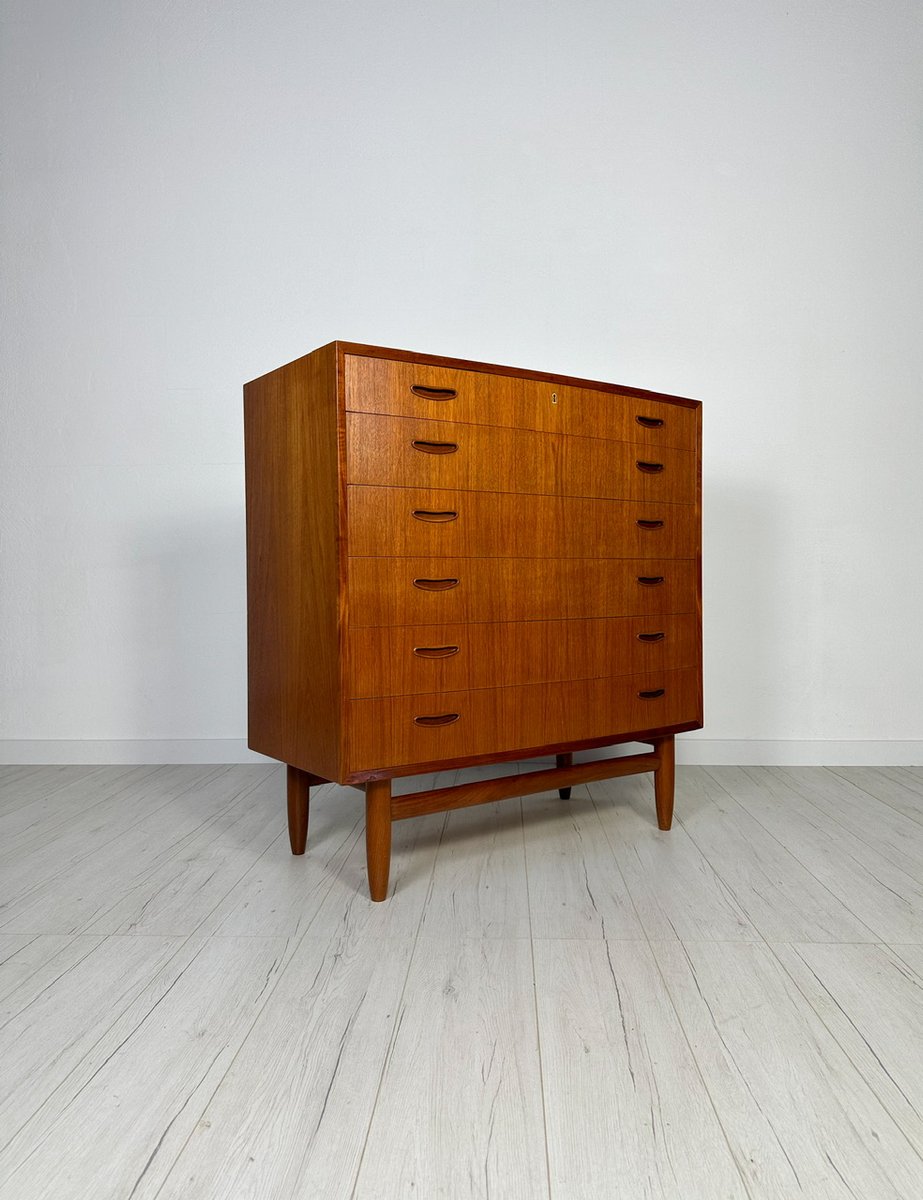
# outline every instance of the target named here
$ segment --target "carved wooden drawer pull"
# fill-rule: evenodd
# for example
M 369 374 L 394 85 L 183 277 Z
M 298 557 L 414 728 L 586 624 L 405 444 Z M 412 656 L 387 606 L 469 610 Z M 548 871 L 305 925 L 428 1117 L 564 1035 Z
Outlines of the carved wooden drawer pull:
M 423 590 L 436 591 L 442 591 L 451 589 L 457 587 L 459 583 L 459 578 L 430 579 L 422 578 L 413 579 L 413 585 Z
M 415 439 L 410 443 L 414 449 L 424 453 L 439 455 L 451 454 L 458 450 L 458 444 L 450 442 L 442 442 L 428 441 L 421 439 Z
M 445 714 L 426 716 L 419 716 L 414 718 L 414 723 L 421 726 L 431 727 L 447 725 L 456 722 L 459 718 L 459 713 L 447 713 Z
M 665 522 L 662 520 L 651 520 L 637 519 L 636 524 L 641 528 L 647 530 L 652 530 L 662 528 Z
M 412 385 L 410 389 L 413 394 L 419 397 L 436 401 L 442 401 L 449 400 L 457 396 L 457 390 L 449 388 L 436 388 L 419 385 Z
M 646 428 L 656 428 L 664 426 L 664 420 L 660 418 L 656 418 L 647 416 L 637 415 L 636 418 L 636 422 Z
M 638 692 L 638 697 L 646 700 L 651 699 L 655 699 L 661 697 L 665 694 L 665 688 L 659 688 L 651 690 Z
M 637 635 L 637 639 L 646 643 L 652 643 L 659 642 L 665 639 L 665 633 L 661 631 L 650 633 L 640 633 Z
M 437 647 L 415 647 L 413 653 L 418 656 L 430 659 L 439 659 L 453 656 L 459 652 L 460 647 L 456 645 L 449 645 Z
M 656 586 L 664 583 L 665 577 L 663 576 L 654 576 L 650 577 L 637 577 L 637 581 L 643 586 Z
M 412 510 L 412 516 L 418 520 L 433 523 L 443 523 L 455 520 L 458 516 L 458 512 L 454 510 L 437 511 L 431 510 Z
M 656 462 L 650 462 L 638 460 L 636 463 L 637 468 L 644 473 L 652 474 L 664 472 L 664 464 Z

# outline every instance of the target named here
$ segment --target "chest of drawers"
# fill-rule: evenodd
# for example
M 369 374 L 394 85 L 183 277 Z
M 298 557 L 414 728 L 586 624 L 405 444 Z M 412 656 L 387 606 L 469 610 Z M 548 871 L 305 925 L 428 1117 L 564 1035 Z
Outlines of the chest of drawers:
M 369 888 L 375 901 L 387 895 L 392 820 L 557 787 L 565 799 L 575 783 L 652 770 L 659 826 L 668 830 L 672 819 L 674 734 L 702 726 L 700 538 L 701 412 L 697 401 L 582 380 L 336 341 L 244 386 L 247 506 L 249 738 L 251 748 L 287 763 L 289 836 L 294 854 L 305 850 L 310 787 L 331 780 L 365 789 Z M 393 798 L 391 779 L 460 766 L 554 754 L 556 766 Z M 574 764 L 573 751 L 626 742 L 647 744 L 650 751 Z

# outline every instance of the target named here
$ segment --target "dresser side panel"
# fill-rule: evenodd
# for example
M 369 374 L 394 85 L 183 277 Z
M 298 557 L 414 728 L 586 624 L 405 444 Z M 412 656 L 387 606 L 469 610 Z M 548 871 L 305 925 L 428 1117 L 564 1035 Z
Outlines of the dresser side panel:
M 338 608 L 340 504 L 336 346 L 330 345 L 244 386 L 244 401 L 247 509 L 249 747 L 329 780 L 340 777 L 341 688 Z
M 696 613 L 698 628 L 698 669 L 697 673 L 698 693 L 698 708 L 697 719 L 699 727 L 704 726 L 704 656 L 703 633 L 703 566 L 702 562 L 703 490 L 703 468 L 702 407 L 700 403 L 695 411 L 696 431 L 696 463 L 695 498 L 697 545 L 695 582 L 696 590 Z

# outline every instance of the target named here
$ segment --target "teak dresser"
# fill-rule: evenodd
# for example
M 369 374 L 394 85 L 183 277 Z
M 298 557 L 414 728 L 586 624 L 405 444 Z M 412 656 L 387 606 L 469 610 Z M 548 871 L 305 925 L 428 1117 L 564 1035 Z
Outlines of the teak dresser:
M 368 884 L 373 901 L 387 896 L 392 820 L 555 788 L 567 799 L 573 784 L 653 770 L 658 824 L 668 830 L 673 816 L 674 733 L 702 726 L 700 535 L 700 405 L 697 401 L 585 380 L 335 341 L 244 386 L 247 504 L 249 683 L 249 746 L 288 764 L 288 822 L 293 854 L 305 852 L 310 787 L 329 781 L 365 788 Z M 391 778 L 474 764 L 555 754 L 557 766 L 392 798 Z M 573 764 L 573 751 L 632 741 L 651 745 L 650 752 Z

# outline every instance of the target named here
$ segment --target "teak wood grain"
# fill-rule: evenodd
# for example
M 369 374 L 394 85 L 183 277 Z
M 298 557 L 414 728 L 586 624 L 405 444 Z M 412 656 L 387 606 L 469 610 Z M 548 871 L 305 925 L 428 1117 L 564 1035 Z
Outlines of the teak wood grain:
M 694 560 L 629 559 L 459 558 L 365 558 L 350 558 L 348 566 L 349 606 L 352 626 L 423 624 L 458 622 L 509 621 L 677 614 L 696 611 L 696 564 Z M 414 580 L 456 580 L 457 586 L 434 592 L 414 585 Z M 640 583 L 661 578 L 663 583 Z
M 691 503 L 696 464 L 695 453 L 666 445 L 654 446 L 635 441 L 622 442 L 598 437 L 579 437 L 521 429 L 472 425 L 446 420 L 402 418 L 351 412 L 346 414 L 348 482 L 406 487 L 423 487 Z
M 387 627 L 351 627 L 347 639 L 347 696 L 357 698 L 474 689 L 494 686 L 499 678 L 506 685 L 563 681 L 697 666 L 699 653 L 698 628 L 694 614 L 574 620 L 466 623 Z
M 332 347 L 325 347 L 245 386 L 244 394 L 247 532 L 249 745 L 261 752 L 328 779 L 338 778 L 340 741 L 339 578 L 338 531 L 340 516 L 340 487 L 336 356 Z
M 630 676 L 348 701 L 347 760 L 351 772 L 369 771 L 384 761 L 397 765 L 488 755 L 514 745 L 537 748 L 588 738 L 616 737 L 622 730 L 667 727 L 699 719 L 694 669 L 651 672 Z M 448 718 L 456 718 L 445 724 L 421 725 L 416 721 Z
M 575 750 L 641 739 L 656 747 L 638 762 L 655 773 L 658 820 L 665 826 L 672 807 L 673 735 L 701 725 L 701 409 L 697 401 L 565 376 L 336 342 L 245 385 L 248 592 L 249 745 L 288 764 L 289 831 L 293 853 L 305 851 L 310 789 L 328 780 L 367 785 L 367 848 L 370 891 L 376 900 L 388 894 L 392 777 L 551 753 L 560 797 L 569 798 Z M 446 806 L 472 805 L 494 785 L 458 785 Z
M 544 557 L 551 558 L 694 558 L 697 544 L 696 514 L 693 505 L 504 493 L 373 486 L 350 486 L 347 491 L 348 538 L 351 555 L 361 556 Z
M 601 391 L 591 385 L 557 382 L 528 372 L 512 375 L 488 373 L 463 368 L 435 366 L 423 361 L 411 362 L 347 355 L 346 359 L 345 402 L 347 410 L 552 432 L 691 449 L 696 447 L 696 403 L 669 398 L 655 399 Z M 456 395 L 439 400 L 412 392 L 414 386 L 454 391 Z M 661 425 L 644 425 L 643 421 L 659 421 Z

